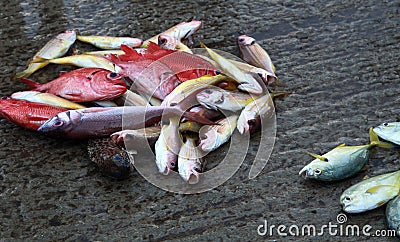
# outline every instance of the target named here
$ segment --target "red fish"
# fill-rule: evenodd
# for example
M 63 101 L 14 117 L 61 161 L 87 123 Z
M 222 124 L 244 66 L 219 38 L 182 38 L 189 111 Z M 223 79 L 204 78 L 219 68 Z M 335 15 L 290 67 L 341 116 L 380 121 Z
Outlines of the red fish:
M 37 83 L 28 79 L 22 78 L 20 80 L 33 87 L 35 87 L 31 90 L 45 92 L 57 95 L 74 102 L 86 102 L 102 100 L 111 100 L 122 95 L 127 90 L 125 82 L 122 80 L 122 76 L 107 70 L 100 68 L 82 68 L 61 74 L 59 77 L 52 81 L 44 84 Z
M 19 100 L 8 97 L 2 97 L 0 100 L 0 116 L 27 129 L 36 130 L 44 123 L 49 119 L 55 115 L 62 112 L 67 111 L 67 109 L 48 105 L 40 103 L 32 102 L 24 100 Z
M 120 56 L 112 55 L 109 57 L 110 61 L 119 66 L 122 70 L 118 73 L 128 76 L 134 83 L 134 87 L 137 91 L 146 93 L 160 99 L 164 99 L 176 86 L 185 81 L 207 75 L 218 75 L 218 70 L 213 65 L 204 59 L 190 53 L 173 50 L 169 50 L 163 49 L 153 42 L 150 42 L 147 50 L 143 53 L 139 53 L 130 47 L 121 44 L 121 49 L 126 53 Z

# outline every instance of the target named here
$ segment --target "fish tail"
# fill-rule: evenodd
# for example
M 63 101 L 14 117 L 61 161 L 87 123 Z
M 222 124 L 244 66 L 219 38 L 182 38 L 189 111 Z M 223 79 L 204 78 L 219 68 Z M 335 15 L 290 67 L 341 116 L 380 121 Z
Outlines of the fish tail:
M 47 63 L 47 64 L 49 63 L 51 59 L 47 59 L 39 57 L 38 57 L 34 59 L 29 63 Z
M 283 91 L 281 92 L 271 92 L 270 94 L 272 99 L 273 99 L 280 96 L 290 95 L 292 93 L 287 91 Z
M 207 48 L 207 47 L 203 42 L 199 40 L 200 46 L 203 48 Z
M 23 77 L 19 78 L 19 80 L 23 82 L 29 86 L 33 88 L 39 88 L 42 84 L 39 83 Z
M 25 70 L 15 74 L 14 77 L 17 78 L 21 78 L 30 76 L 32 73 L 33 72 L 28 69 Z
M 381 141 L 379 139 L 378 135 L 374 132 L 372 126 L 369 131 L 370 137 L 370 146 L 374 147 L 375 146 L 382 148 L 385 148 L 389 149 L 394 147 L 394 145 L 387 142 Z

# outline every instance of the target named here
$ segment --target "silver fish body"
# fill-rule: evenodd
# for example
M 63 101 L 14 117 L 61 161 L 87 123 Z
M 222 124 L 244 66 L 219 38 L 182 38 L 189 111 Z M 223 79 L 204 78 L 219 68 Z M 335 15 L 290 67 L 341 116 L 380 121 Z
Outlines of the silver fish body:
M 397 196 L 397 197 L 390 201 L 387 206 L 386 209 L 386 219 L 389 229 L 395 230 L 396 232 L 397 237 L 400 237 L 400 196 Z
M 381 175 L 364 180 L 352 186 L 344 191 L 340 198 L 340 202 L 343 207 L 343 211 L 350 213 L 359 213 L 367 211 L 381 206 L 395 197 L 400 193 L 400 171 L 396 171 L 398 172 L 394 172 Z
M 255 100 L 256 96 L 252 96 L 248 94 L 240 92 L 235 92 L 222 89 L 214 88 L 208 88 L 198 93 L 196 96 L 197 101 L 202 105 L 207 108 L 214 109 L 214 110 L 221 109 L 231 111 L 238 111 L 243 109 L 246 105 Z
M 78 35 L 77 38 L 80 41 L 91 44 L 99 48 L 107 50 L 119 49 L 122 44 L 132 47 L 137 47 L 141 46 L 143 42 L 141 39 L 129 37 L 122 37 L 100 36 L 82 36 Z

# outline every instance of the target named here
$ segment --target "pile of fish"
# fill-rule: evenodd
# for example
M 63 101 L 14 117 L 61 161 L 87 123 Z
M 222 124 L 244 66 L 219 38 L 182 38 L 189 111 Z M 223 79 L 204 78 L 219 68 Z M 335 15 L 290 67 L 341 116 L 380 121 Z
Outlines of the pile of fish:
M 340 145 L 324 155 L 320 155 L 309 153 L 315 159 L 309 164 L 304 167 L 299 173 L 301 177 L 325 181 L 335 181 L 348 178 L 359 172 L 367 163 L 369 156 L 369 150 L 374 147 L 379 147 L 388 149 L 400 146 L 400 122 L 393 122 L 391 123 L 384 123 L 374 128 L 370 128 L 370 143 L 366 145 L 356 146 L 350 146 Z M 389 228 L 395 231 L 400 238 L 400 170 L 398 171 L 384 174 L 364 180 L 352 186 L 344 191 L 340 198 L 340 202 L 345 212 L 352 213 L 361 213 L 381 206 L 391 201 L 386 208 L 386 217 Z M 380 138 L 385 141 L 378 140 Z
M 250 37 L 245 35 L 239 36 L 237 41 L 243 61 L 227 58 L 199 42 L 206 52 L 197 55 L 189 46 L 193 45 L 193 34 L 203 25 L 199 20 L 181 23 L 145 41 L 138 38 L 99 36 L 81 36 L 75 31 L 69 30 L 56 36 L 36 53 L 25 70 L 16 74 L 16 78 L 32 87 L 29 91 L 17 92 L 8 97 L 2 97 L 0 101 L 0 113 L 2 117 L 25 128 L 34 130 L 44 135 L 65 139 L 89 139 L 88 146 L 89 157 L 109 176 L 120 179 L 127 177 L 133 169 L 132 159 L 138 147 L 148 144 L 154 149 L 156 165 L 160 173 L 167 175 L 172 171 L 178 172 L 184 180 L 191 184 L 199 182 L 199 173 L 204 171 L 203 157 L 228 141 L 236 128 L 242 135 L 255 132 L 260 128 L 261 119 L 271 116 L 274 111 L 272 97 L 286 93 L 269 94 L 267 86 L 278 82 L 272 62 L 266 51 Z M 61 73 L 59 77 L 43 84 L 26 78 L 36 71 L 50 64 L 62 64 L 75 66 L 80 68 L 65 73 Z M 76 40 L 90 44 L 102 50 L 88 52 L 70 51 Z M 76 54 L 66 56 L 72 52 Z

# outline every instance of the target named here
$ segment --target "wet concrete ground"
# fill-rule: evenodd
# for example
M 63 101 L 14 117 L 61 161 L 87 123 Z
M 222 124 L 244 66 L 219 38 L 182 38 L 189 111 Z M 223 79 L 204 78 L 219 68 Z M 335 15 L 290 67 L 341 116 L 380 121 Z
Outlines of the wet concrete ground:
M 29 240 L 109 241 L 114 240 L 247 240 L 266 239 L 289 240 L 357 241 L 361 240 L 384 241 L 380 238 L 330 236 L 327 229 L 322 236 L 284 238 L 277 235 L 260 237 L 256 229 L 267 220 L 269 225 L 314 225 L 318 228 L 329 223 L 337 224 L 336 217 L 341 211 L 338 198 L 346 188 L 358 182 L 366 175 L 373 176 L 400 169 L 398 150 L 376 150 L 371 156 L 368 170 L 342 182 L 328 183 L 304 181 L 296 173 L 311 160 L 304 152 L 324 153 L 341 143 L 352 145 L 368 143 L 368 128 L 386 121 L 393 121 L 399 118 L 400 90 L 399 66 L 400 56 L 400 3 L 396 1 L 305 1 L 298 3 L 291 1 L 239 1 L 198 1 L 173 3 L 169 1 L 116 1 L 108 3 L 101 1 L 10 1 L 1 9 L 0 50 L 0 95 L 9 95 L 26 87 L 11 76 L 18 71 L 23 70 L 27 61 L 54 35 L 67 29 L 78 29 L 83 35 L 106 35 L 123 36 L 130 35 L 146 39 L 175 24 L 192 18 L 202 20 L 204 24 L 197 37 L 210 47 L 220 49 L 237 55 L 236 38 L 240 33 L 255 37 L 261 45 L 267 49 L 277 69 L 277 74 L 293 94 L 283 100 L 277 100 L 277 138 L 273 152 L 265 169 L 256 179 L 248 180 L 247 175 L 256 150 L 251 149 L 243 165 L 233 177 L 220 187 L 205 193 L 193 195 L 178 195 L 164 191 L 150 184 L 135 171 L 128 180 L 118 182 L 101 175 L 86 155 L 86 142 L 51 139 L 23 129 L 0 118 L 0 238 L 6 241 L 14 239 Z M 348 215 L 346 224 L 362 226 L 371 224 L 372 232 L 385 228 L 384 207 L 362 214 Z M 52 65 L 33 75 L 31 79 L 47 81 L 55 77 L 59 71 L 72 68 Z M 253 139 L 252 146 L 257 147 L 257 134 Z M 383 238 L 394 242 L 395 238 Z

